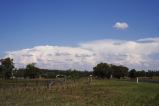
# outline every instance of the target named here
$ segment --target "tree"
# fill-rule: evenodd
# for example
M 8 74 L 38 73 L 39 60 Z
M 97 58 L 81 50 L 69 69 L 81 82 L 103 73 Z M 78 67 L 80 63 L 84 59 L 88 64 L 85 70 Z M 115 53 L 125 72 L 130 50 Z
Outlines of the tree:
M 2 65 L 0 65 L 0 78 L 2 78 L 3 77 L 2 72 Z
M 101 64 L 97 64 L 97 66 L 92 69 L 94 70 L 93 73 L 94 75 L 100 78 L 108 78 L 109 79 L 111 75 L 111 69 L 109 64 L 105 63 L 99 63 Z
M 16 78 L 23 78 L 24 76 L 24 74 L 26 70 L 23 68 L 18 68 L 20 69 L 15 69 L 15 74 L 14 74 Z
M 9 58 L 1 59 L 0 62 L 1 60 L 1 65 L 2 75 L 4 79 L 11 79 L 12 76 L 13 78 L 13 72 L 14 66 L 13 59 L 12 59 L 8 57 Z
M 32 64 L 28 64 L 26 67 L 26 70 L 24 75 L 25 79 L 26 77 L 33 78 L 38 78 L 40 74 L 39 68 L 35 67 L 35 63 L 30 63 Z
M 146 76 L 148 77 L 152 77 L 153 75 L 153 71 L 149 70 L 148 71 L 147 73 L 146 71 Z
M 129 71 L 129 77 L 132 78 L 136 78 L 137 77 L 137 73 L 135 69 L 133 69 Z
M 79 71 L 75 70 L 67 70 L 66 76 L 67 74 L 68 78 L 69 79 L 70 79 L 74 81 L 75 83 L 75 79 L 76 80 L 80 78 L 80 74 Z
M 138 71 L 137 73 L 138 77 L 145 77 L 146 75 L 146 73 L 143 69 L 142 71 Z
M 121 79 L 120 78 L 120 77 L 124 77 L 127 76 L 128 72 L 129 69 L 127 67 L 120 65 L 121 66 L 111 65 L 111 68 L 113 77 Z

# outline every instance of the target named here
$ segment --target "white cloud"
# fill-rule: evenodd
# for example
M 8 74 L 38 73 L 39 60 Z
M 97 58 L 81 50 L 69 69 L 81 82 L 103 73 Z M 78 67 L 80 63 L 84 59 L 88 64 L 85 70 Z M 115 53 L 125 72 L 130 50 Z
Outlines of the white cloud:
M 116 29 L 120 30 L 124 30 L 128 28 L 128 24 L 125 22 L 116 22 L 114 26 L 112 26 Z
M 137 40 L 139 42 L 152 42 L 159 43 L 159 38 L 146 38 Z
M 120 64 L 125 65 L 131 68 L 144 69 L 159 69 L 159 60 L 155 59 L 153 56 L 159 55 L 159 42 L 158 38 L 144 38 L 146 39 L 135 40 L 137 41 L 132 41 L 116 40 L 110 39 L 100 40 L 82 43 L 80 44 L 76 47 L 54 46 L 50 46 L 46 45 L 42 46 L 36 46 L 32 48 L 19 50 L 17 51 L 13 51 L 7 52 L 6 57 L 10 56 L 9 57 L 13 58 L 17 67 L 21 67 L 27 65 L 25 64 L 32 63 L 32 62 L 37 63 L 37 66 L 41 68 L 58 69 L 70 69 L 91 70 L 97 63 L 104 62 L 115 64 Z M 151 42 L 142 42 L 144 41 L 148 41 L 151 40 Z
M 17 67 L 24 66 L 30 63 L 37 63 L 38 66 L 42 68 L 57 69 L 68 69 L 72 68 L 73 69 L 75 68 L 84 70 L 86 67 L 86 69 L 90 69 L 93 67 L 89 67 L 93 64 L 94 64 L 93 58 L 94 54 L 90 51 L 85 49 L 83 49 L 79 47 L 70 47 L 54 46 L 50 46 L 46 45 L 44 46 L 37 46 L 29 49 L 25 49 L 17 51 L 7 52 L 6 58 L 7 57 L 9 57 L 13 58 L 15 62 Z

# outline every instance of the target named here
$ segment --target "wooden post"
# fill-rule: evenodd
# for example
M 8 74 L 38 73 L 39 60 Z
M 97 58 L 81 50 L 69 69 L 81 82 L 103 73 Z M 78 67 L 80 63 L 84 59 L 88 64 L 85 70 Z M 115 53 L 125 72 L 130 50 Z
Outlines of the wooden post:
M 137 85 L 138 83 L 138 76 L 137 78 Z

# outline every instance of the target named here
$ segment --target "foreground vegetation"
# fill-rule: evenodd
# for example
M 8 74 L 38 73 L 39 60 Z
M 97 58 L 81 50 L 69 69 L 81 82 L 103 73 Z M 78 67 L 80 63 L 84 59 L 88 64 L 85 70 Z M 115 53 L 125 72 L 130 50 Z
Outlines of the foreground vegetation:
M 69 81 L 59 84 L 58 83 L 51 88 L 47 88 L 46 84 L 46 80 L 1 80 L 0 83 L 0 106 L 87 106 L 140 106 L 158 106 L 159 104 L 159 84 L 145 83 L 141 83 L 137 84 L 134 82 L 123 81 L 117 80 L 95 80 L 90 84 L 87 83 L 87 79 L 81 79 L 75 82 Z

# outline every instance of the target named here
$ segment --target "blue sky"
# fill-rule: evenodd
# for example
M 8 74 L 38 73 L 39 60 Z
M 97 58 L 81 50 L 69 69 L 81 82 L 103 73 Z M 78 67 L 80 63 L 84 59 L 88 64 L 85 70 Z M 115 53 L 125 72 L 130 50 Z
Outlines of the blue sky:
M 42 45 L 48 45 L 71 46 L 75 46 L 82 42 L 92 41 L 105 39 L 136 40 L 144 38 L 152 38 L 159 37 L 159 13 L 158 15 L 159 7 L 159 0 L 0 0 L 0 56 L 3 57 L 6 51 L 11 51 L 18 50 L 26 48 L 31 48 L 35 46 Z M 113 27 L 116 22 L 126 22 L 129 27 L 124 30 L 117 30 Z

